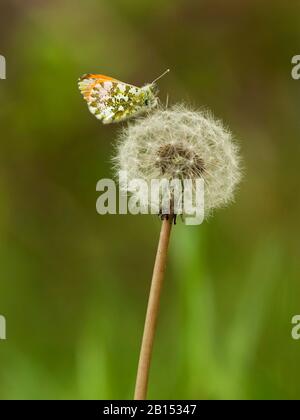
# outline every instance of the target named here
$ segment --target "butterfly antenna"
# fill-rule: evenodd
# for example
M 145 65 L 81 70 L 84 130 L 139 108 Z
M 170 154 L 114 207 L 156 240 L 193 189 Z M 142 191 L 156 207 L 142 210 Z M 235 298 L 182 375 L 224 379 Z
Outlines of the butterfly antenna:
M 154 84 L 155 83 L 163 77 L 168 73 L 170 72 L 170 69 L 167 69 L 167 70 L 154 80 L 151 84 Z

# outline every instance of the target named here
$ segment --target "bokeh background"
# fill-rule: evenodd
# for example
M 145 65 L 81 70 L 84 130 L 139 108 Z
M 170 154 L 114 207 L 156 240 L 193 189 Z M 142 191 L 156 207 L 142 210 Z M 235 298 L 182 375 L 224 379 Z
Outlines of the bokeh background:
M 138 85 L 151 81 L 168 67 L 173 71 L 159 83 L 162 101 L 169 94 L 171 103 L 184 100 L 196 107 L 207 106 L 230 126 L 240 143 L 244 160 L 244 178 L 233 205 L 218 212 L 202 226 L 195 227 L 178 224 L 173 233 L 150 380 L 149 397 L 159 399 L 292 399 L 300 397 L 300 342 L 291 339 L 291 317 L 300 312 L 299 245 L 299 135 L 300 83 L 291 78 L 291 57 L 300 53 L 299 2 L 246 0 L 142 0 L 71 0 L 41 1 L 1 0 L 0 53 L 7 58 L 7 81 L 0 80 L 0 313 L 7 318 L 7 341 L 0 341 L 0 399 L 132 399 L 141 336 L 160 223 L 154 216 L 98 216 L 95 209 L 97 180 L 112 176 L 111 161 L 118 126 L 103 126 L 90 114 L 77 89 L 77 78 L 87 72 L 104 73 Z

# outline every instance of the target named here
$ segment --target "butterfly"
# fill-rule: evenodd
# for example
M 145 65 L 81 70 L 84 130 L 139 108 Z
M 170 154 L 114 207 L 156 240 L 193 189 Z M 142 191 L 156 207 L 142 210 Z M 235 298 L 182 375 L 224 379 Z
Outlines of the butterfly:
M 137 87 L 131 84 L 125 83 L 111 77 L 98 74 L 87 74 L 79 78 L 78 85 L 81 92 L 88 105 L 90 111 L 97 119 L 101 120 L 103 124 L 107 124 L 115 122 L 119 122 L 138 115 L 151 109 L 158 105 L 158 100 L 155 83 L 162 77 L 170 71 L 166 70 L 165 72 L 151 83 L 141 87 Z

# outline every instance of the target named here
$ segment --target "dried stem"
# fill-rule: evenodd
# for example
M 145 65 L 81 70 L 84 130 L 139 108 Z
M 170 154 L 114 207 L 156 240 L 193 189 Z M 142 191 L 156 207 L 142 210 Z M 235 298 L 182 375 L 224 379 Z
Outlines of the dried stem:
M 145 323 L 138 368 L 134 399 L 137 400 L 145 400 L 147 395 L 148 379 L 155 333 L 159 308 L 161 290 L 165 272 L 168 249 L 169 242 L 173 221 L 173 216 L 168 217 L 164 217 L 162 223 L 159 241 L 153 273 Z

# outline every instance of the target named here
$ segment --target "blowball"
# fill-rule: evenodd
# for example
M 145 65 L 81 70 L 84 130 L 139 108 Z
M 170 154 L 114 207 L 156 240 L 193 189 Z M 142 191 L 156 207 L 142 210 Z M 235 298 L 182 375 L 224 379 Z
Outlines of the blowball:
M 150 185 L 152 179 L 166 179 L 170 181 L 174 179 L 190 179 L 194 180 L 200 178 L 204 180 L 204 206 L 205 216 L 209 215 L 212 210 L 226 205 L 233 200 L 235 189 L 241 178 L 239 150 L 230 131 L 223 125 L 221 121 L 217 120 L 207 111 L 192 111 L 184 105 L 177 105 L 168 109 L 157 109 L 143 118 L 138 119 L 130 124 L 121 131 L 114 160 L 116 171 L 126 171 L 128 180 L 143 179 Z M 149 197 L 144 197 L 146 202 Z

